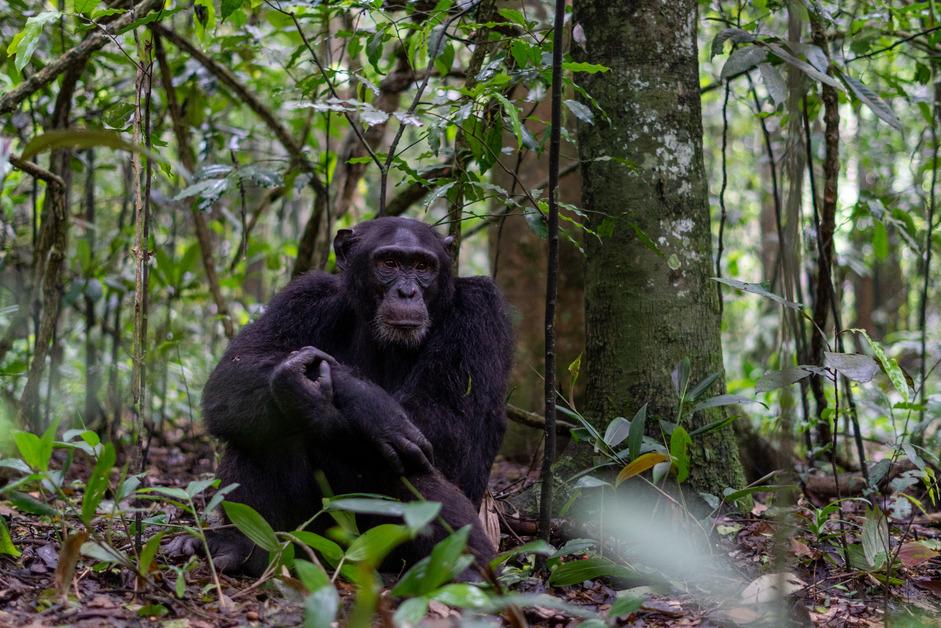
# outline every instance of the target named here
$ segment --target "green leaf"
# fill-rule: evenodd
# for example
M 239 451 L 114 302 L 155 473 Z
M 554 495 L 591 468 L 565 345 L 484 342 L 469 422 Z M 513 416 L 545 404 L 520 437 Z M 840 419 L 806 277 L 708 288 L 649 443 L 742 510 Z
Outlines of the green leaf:
M 44 449 L 42 441 L 39 436 L 29 432 L 17 431 L 14 434 L 14 441 L 22 459 L 32 470 L 43 471 L 47 469 L 49 458 L 51 454 L 51 448 L 48 453 Z
M 73 129 L 63 130 L 51 130 L 33 138 L 26 146 L 21 157 L 26 160 L 39 153 L 49 150 L 64 148 L 88 148 L 102 146 L 125 151 L 140 153 L 158 161 L 166 161 L 157 155 L 122 138 L 120 134 L 114 131 L 99 129 Z
M 582 73 L 593 74 L 601 72 L 602 73 L 609 71 L 610 68 L 600 64 L 596 64 L 585 62 L 563 62 L 563 70 L 575 73 Z
M 692 410 L 693 413 L 701 411 L 709 408 L 722 407 L 733 405 L 760 403 L 760 401 L 739 395 L 725 394 L 712 397 L 701 402 L 694 406 Z
M 223 501 L 222 506 L 226 515 L 229 519 L 239 530 L 260 547 L 270 552 L 278 551 L 280 544 L 274 531 L 264 518 L 250 506 L 237 502 Z
M 515 138 L 516 136 L 518 148 L 522 147 L 523 141 L 522 125 L 517 107 L 504 96 L 500 93 L 496 93 L 492 96 L 501 104 L 503 109 L 507 116 L 510 120 Z
M 820 71 L 810 64 L 796 57 L 779 45 L 775 43 L 763 43 L 773 54 L 783 61 L 799 69 L 812 78 L 820 82 L 828 85 L 838 90 L 843 91 L 842 85 L 832 77 Z
M 824 351 L 824 366 L 838 372 L 849 379 L 863 383 L 870 382 L 879 370 L 879 367 L 875 360 L 865 354 L 841 353 Z
M 593 125 L 593 113 L 590 107 L 576 100 L 571 99 L 567 99 L 563 102 L 569 110 L 581 121 L 589 125 Z
M 50 516 L 54 516 L 59 513 L 53 507 L 34 498 L 27 494 L 16 491 L 11 491 L 8 496 L 11 503 L 20 511 L 28 514 L 32 514 Z
M 755 389 L 757 393 L 767 392 L 787 386 L 797 382 L 811 375 L 811 371 L 798 367 L 793 367 L 775 371 L 766 371 L 757 383 Z
M 457 575 L 460 563 L 459 559 L 466 546 L 471 527 L 468 525 L 455 532 L 436 544 L 430 555 L 411 567 L 392 590 L 393 595 L 402 596 L 409 596 L 422 595 L 429 593 Z
M 419 626 L 422 620 L 426 616 L 428 607 L 428 600 L 422 596 L 405 600 L 396 610 L 393 616 L 393 622 L 396 627 L 410 627 Z
M 390 524 L 382 524 L 369 530 L 357 538 L 346 551 L 345 555 L 346 561 L 363 562 L 372 567 L 378 566 L 390 551 L 403 542 L 411 537 L 409 530 L 402 525 Z
M 147 541 L 141 551 L 138 563 L 138 571 L 142 574 L 146 574 L 150 572 L 152 564 L 159 548 L 161 540 L 163 536 L 163 532 L 158 532 Z
M 877 115 L 877 117 L 899 132 L 903 130 L 901 122 L 892 110 L 888 103 L 883 100 L 874 92 L 862 83 L 845 72 L 841 72 L 841 77 L 856 97 Z
M 88 526 L 96 514 L 97 509 L 109 486 L 110 472 L 116 461 L 116 454 L 113 443 L 109 442 L 104 445 L 87 483 L 82 502 L 82 522 Z
M 300 559 L 295 559 L 293 567 L 295 572 L 308 591 L 312 593 L 323 587 L 331 585 L 331 580 L 329 576 L 322 567 L 314 563 Z
M 888 258 L 889 252 L 889 242 L 887 230 L 885 224 L 880 221 L 875 221 L 873 227 L 873 232 L 872 243 L 875 256 L 878 261 L 884 261 Z
M 101 544 L 96 541 L 89 541 L 82 544 L 81 549 L 81 554 L 97 561 L 112 564 L 120 563 L 125 564 L 128 562 L 127 556 L 120 551 L 110 546 L 106 546 Z
M 430 597 L 435 600 L 452 607 L 477 609 L 484 608 L 490 605 L 491 601 L 488 595 L 480 588 L 471 584 L 465 583 L 453 583 L 442 587 L 433 593 Z
M 200 494 L 216 482 L 216 478 L 210 478 L 208 479 L 191 481 L 187 486 L 184 492 L 191 498 L 193 498 Z
M 767 57 L 767 50 L 759 46 L 749 46 L 747 47 L 739 48 L 733 51 L 724 65 L 720 73 L 720 80 L 726 80 L 733 76 L 740 74 L 765 61 Z
M 540 540 L 531 541 L 501 553 L 491 560 L 490 565 L 495 569 L 500 565 L 504 563 L 514 556 L 525 554 L 537 554 L 549 556 L 555 553 L 555 548 L 545 541 L 540 539 Z
M 594 557 L 583 560 L 576 560 L 560 564 L 550 575 L 549 584 L 553 586 L 567 586 L 602 577 L 613 577 L 627 579 L 633 579 L 636 575 L 634 571 L 601 557 Z
M 633 597 L 626 596 L 619 597 L 612 603 L 608 613 L 608 618 L 618 618 L 626 616 L 639 610 L 644 600 L 642 597 Z
M 759 295 L 769 299 L 786 307 L 798 310 L 804 308 L 803 304 L 789 301 L 780 296 L 769 291 L 759 284 L 749 283 L 727 278 L 713 277 L 713 280 L 739 290 Z
M 690 461 L 688 452 L 688 448 L 692 441 L 687 431 L 681 426 L 676 426 L 673 430 L 670 437 L 670 452 L 677 470 L 677 482 L 682 483 L 688 478 L 690 465 Z
M 508 21 L 519 25 L 525 28 L 527 25 L 526 19 L 521 11 L 515 9 L 505 8 L 501 8 L 497 12 Z
M 20 73 L 26 66 L 38 45 L 44 28 L 48 24 L 58 19 L 61 14 L 57 11 L 45 11 L 28 18 L 23 30 L 15 36 L 7 48 L 7 55 L 15 55 L 15 67 Z
M 647 415 L 647 404 L 645 403 L 637 412 L 631 422 L 630 430 L 627 441 L 630 459 L 634 460 L 639 456 L 645 431 L 645 426 Z
M 100 3 L 100 0 L 75 0 L 74 5 L 74 9 L 76 13 L 89 14 L 93 13 Z
M 221 0 L 221 17 L 223 21 L 242 6 L 244 0 Z
M 864 521 L 861 542 L 866 560 L 871 568 L 878 568 L 884 563 L 890 549 L 890 543 L 888 525 L 886 518 L 877 506 L 872 508 L 867 508 L 866 516 Z
M 296 538 L 313 549 L 324 560 L 332 567 L 335 567 L 343 557 L 344 553 L 341 547 L 331 540 L 312 532 L 299 530 L 291 533 Z
M 622 417 L 616 417 L 607 426 L 603 439 L 604 443 L 611 447 L 615 447 L 625 440 L 629 434 L 631 426 L 631 422 Z
M 15 547 L 8 529 L 4 518 L 0 515 L 0 554 L 5 554 L 17 559 L 22 553 Z
M 880 344 L 872 339 L 866 331 L 862 329 L 852 329 L 864 337 L 893 386 L 902 396 L 905 401 L 910 400 L 910 390 L 904 373 L 898 363 L 894 358 L 889 358 Z

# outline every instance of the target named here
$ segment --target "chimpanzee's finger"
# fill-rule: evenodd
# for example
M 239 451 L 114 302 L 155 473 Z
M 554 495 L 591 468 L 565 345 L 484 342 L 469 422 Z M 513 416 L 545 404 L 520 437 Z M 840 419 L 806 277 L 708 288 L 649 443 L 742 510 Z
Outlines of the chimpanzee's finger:
M 410 464 L 409 466 L 417 470 L 430 473 L 433 469 L 433 465 L 422 450 L 414 442 L 403 439 L 399 444 L 399 446 L 404 458 L 408 460 Z
M 328 401 L 332 400 L 333 391 L 332 374 L 330 364 L 325 360 L 321 360 L 319 367 L 319 375 L 317 383 L 320 388 L 320 391 Z
M 318 350 L 311 346 L 306 346 L 288 356 L 282 363 L 282 368 L 296 372 L 302 372 L 312 363 L 317 359 L 322 359 Z
M 333 366 L 338 366 L 338 362 L 333 356 L 314 347 L 310 347 L 316 354 L 316 358 L 325 361 L 329 363 Z
M 404 475 L 404 467 L 395 449 L 390 444 L 386 443 L 380 446 L 380 451 L 386 461 L 398 475 Z

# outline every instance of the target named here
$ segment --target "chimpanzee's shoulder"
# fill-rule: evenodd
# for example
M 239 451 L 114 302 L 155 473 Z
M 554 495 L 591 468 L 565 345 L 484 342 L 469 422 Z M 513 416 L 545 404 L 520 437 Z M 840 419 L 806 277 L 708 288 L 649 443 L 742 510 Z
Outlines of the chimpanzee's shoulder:
M 457 307 L 462 310 L 471 310 L 476 314 L 493 313 L 506 314 L 506 302 L 496 285 L 491 278 L 484 276 L 474 276 L 472 277 L 461 277 L 456 280 L 456 287 L 455 302 Z

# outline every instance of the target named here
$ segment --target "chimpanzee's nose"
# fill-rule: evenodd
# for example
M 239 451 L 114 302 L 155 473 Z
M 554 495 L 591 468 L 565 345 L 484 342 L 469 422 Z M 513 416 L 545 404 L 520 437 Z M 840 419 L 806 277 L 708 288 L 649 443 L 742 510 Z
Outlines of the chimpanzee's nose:
M 400 298 L 410 300 L 416 296 L 418 291 L 416 286 L 412 284 L 402 285 L 397 286 L 397 293 Z

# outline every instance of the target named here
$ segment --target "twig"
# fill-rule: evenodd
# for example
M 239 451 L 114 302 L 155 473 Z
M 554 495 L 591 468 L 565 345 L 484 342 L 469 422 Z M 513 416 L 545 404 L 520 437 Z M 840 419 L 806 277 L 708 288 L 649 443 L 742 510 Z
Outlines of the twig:
M 719 194 L 720 216 L 718 235 L 717 250 L 715 265 L 717 278 L 722 278 L 721 261 L 724 245 L 724 234 L 727 217 L 727 211 L 725 203 L 725 194 L 728 180 L 727 173 L 727 155 L 728 123 L 728 106 L 730 95 L 730 82 L 726 80 L 722 110 L 721 170 L 722 176 Z M 716 282 L 720 317 L 721 318 L 724 306 L 721 282 Z

